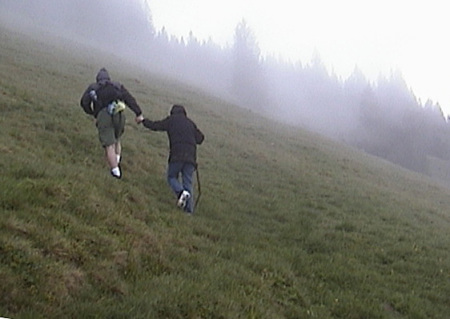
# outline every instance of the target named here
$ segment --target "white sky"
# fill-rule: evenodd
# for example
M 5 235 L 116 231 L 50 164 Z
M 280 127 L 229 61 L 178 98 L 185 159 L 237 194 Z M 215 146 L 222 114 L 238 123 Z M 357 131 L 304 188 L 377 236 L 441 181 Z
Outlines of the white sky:
M 235 27 L 244 18 L 254 33 L 263 53 L 280 55 L 295 62 L 300 61 L 304 64 L 310 62 L 315 49 L 328 69 L 345 78 L 358 66 L 369 80 L 376 80 L 379 75 L 389 76 L 392 70 L 400 70 L 407 84 L 423 103 L 429 98 L 435 102 L 439 102 L 445 114 L 450 114 L 450 14 L 445 0 L 321 0 L 226 0 L 147 0 L 151 10 L 155 27 L 158 31 L 164 26 L 169 34 L 187 38 L 190 31 L 200 40 L 211 38 L 216 43 L 222 45 L 232 45 Z

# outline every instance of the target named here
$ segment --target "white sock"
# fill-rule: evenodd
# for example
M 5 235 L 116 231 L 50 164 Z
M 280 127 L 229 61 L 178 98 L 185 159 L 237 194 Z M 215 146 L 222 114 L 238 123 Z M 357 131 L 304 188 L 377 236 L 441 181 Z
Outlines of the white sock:
M 112 169 L 111 170 L 112 174 L 113 174 L 118 177 L 122 176 L 121 175 L 121 172 L 119 168 L 120 167 L 116 167 Z
M 117 164 L 119 164 L 121 159 L 121 155 L 120 154 L 116 154 L 117 160 Z

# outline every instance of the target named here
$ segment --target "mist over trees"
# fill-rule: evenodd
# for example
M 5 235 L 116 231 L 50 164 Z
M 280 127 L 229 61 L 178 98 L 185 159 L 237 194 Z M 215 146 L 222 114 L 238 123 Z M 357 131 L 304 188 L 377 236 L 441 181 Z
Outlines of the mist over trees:
M 257 41 L 252 31 L 244 19 L 236 26 L 234 40 L 234 45 L 232 49 L 232 63 L 233 67 L 232 72 L 231 93 L 239 100 L 241 104 L 256 110 L 265 110 L 270 107 L 271 103 L 268 97 L 269 88 L 261 59 L 261 52 L 258 46 Z
M 192 32 L 185 38 L 172 37 L 165 29 L 155 30 L 151 16 L 151 7 L 143 0 L 115 0 L 101 1 L 79 0 L 42 0 L 26 1 L 4 0 L 0 2 L 0 18 L 10 15 L 22 18 L 14 20 L 18 27 L 24 20 L 70 37 L 75 36 L 101 48 L 114 50 L 115 54 L 128 58 L 153 72 L 159 72 L 211 92 L 260 114 L 293 125 L 301 126 L 338 140 L 417 172 L 427 173 L 430 158 L 448 161 L 450 157 L 449 127 L 439 104 L 429 100 L 424 103 L 416 98 L 399 71 L 394 71 L 387 76 L 382 76 L 375 82 L 370 82 L 358 68 L 346 79 L 341 78 L 326 69 L 317 51 L 310 61 L 288 61 L 270 56 L 263 56 L 250 26 L 243 20 L 237 24 L 233 44 L 229 47 L 219 46 L 211 40 L 199 41 Z

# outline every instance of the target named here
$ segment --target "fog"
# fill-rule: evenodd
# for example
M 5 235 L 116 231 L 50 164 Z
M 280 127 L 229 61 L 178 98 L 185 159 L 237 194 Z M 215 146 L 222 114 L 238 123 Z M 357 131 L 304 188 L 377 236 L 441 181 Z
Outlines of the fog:
M 449 128 L 440 106 L 432 101 L 419 101 L 408 87 L 399 71 L 393 71 L 388 77 L 381 77 L 375 82 L 370 82 L 358 68 L 347 78 L 340 78 L 323 65 L 318 51 L 309 61 L 290 62 L 275 57 L 262 55 L 250 26 L 243 20 L 236 26 L 234 43 L 228 47 L 219 46 L 212 41 L 199 41 L 192 32 L 188 38 L 176 38 L 168 34 L 164 29 L 154 30 L 151 17 L 151 9 L 144 0 L 114 0 L 102 1 L 80 0 L 32 0 L 26 1 L 0 0 L 0 18 L 15 28 L 45 28 L 60 36 L 83 41 L 100 49 L 109 50 L 153 72 L 161 73 L 185 82 L 229 100 L 258 114 L 278 120 L 286 124 L 300 126 L 340 141 L 418 172 L 429 173 L 430 158 L 446 161 L 450 160 Z

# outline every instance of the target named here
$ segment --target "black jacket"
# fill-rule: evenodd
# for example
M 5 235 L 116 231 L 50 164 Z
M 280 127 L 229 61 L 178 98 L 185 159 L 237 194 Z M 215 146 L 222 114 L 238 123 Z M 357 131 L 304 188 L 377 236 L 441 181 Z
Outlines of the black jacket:
M 135 99 L 121 83 L 111 81 L 108 73 L 106 69 L 102 68 L 98 73 L 96 79 L 96 83 L 90 84 L 83 94 L 81 98 L 80 104 L 85 113 L 97 117 L 98 112 L 109 104 L 113 100 L 121 100 L 138 116 L 142 114 L 141 110 Z M 97 96 L 94 97 L 92 92 L 96 92 Z
M 168 162 L 188 162 L 197 165 L 196 160 L 196 145 L 201 144 L 204 139 L 203 133 L 199 130 L 194 122 L 188 118 L 184 107 L 180 105 L 174 105 L 169 116 L 162 120 L 158 121 L 151 121 L 147 119 L 144 119 L 143 124 L 145 127 L 154 131 L 166 131 L 169 139 L 170 152 Z

